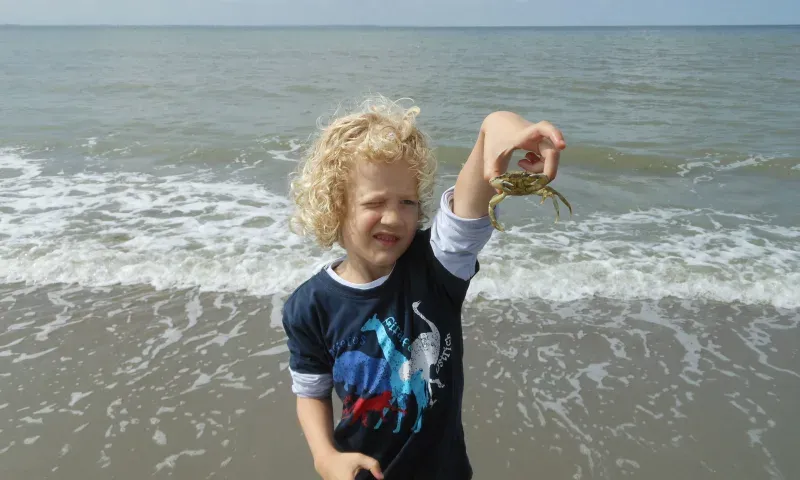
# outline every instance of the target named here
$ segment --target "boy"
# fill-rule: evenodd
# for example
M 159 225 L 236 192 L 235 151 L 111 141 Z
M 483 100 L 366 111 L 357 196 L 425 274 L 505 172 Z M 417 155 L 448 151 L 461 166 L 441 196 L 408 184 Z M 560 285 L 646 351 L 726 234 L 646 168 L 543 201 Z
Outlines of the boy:
M 555 178 L 560 150 L 566 147 L 561 133 L 547 122 L 533 124 L 510 112 L 495 112 L 484 119 L 476 143 L 454 186 L 444 193 L 430 229 L 420 229 L 433 190 L 436 165 L 424 136 L 414 124 L 418 108 L 405 109 L 380 97 L 366 103 L 363 111 L 337 119 L 323 131 L 290 186 L 297 208 L 294 224 L 298 232 L 312 234 L 323 248 L 339 243 L 347 254 L 327 265 L 295 290 L 284 305 L 283 324 L 288 337 L 292 388 L 297 397 L 297 415 L 314 460 L 315 469 L 324 480 L 382 479 L 471 479 L 472 471 L 467 455 L 461 417 L 463 386 L 461 308 L 471 279 L 479 268 L 477 256 L 493 232 L 488 217 L 488 202 L 495 193 L 488 180 L 506 171 L 513 150 L 522 149 L 530 152 L 518 164 L 523 169 Z M 343 402 L 342 419 L 334 430 L 331 397 L 333 388 Z

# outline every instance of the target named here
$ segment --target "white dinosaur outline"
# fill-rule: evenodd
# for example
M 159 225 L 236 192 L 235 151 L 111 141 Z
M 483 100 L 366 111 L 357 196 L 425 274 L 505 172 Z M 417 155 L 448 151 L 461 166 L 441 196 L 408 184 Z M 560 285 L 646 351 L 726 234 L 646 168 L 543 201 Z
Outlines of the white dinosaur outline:
M 427 323 L 432 332 L 419 334 L 412 344 L 411 349 L 410 361 L 404 365 L 403 371 L 400 372 L 401 377 L 408 378 L 420 370 L 428 388 L 429 398 L 429 405 L 433 405 L 436 401 L 433 399 L 432 384 L 436 384 L 440 389 L 445 386 L 438 378 L 434 379 L 431 378 L 431 367 L 437 363 L 439 355 L 441 343 L 441 336 L 437 327 L 419 311 L 418 307 L 422 302 L 417 301 L 412 304 L 413 312 Z

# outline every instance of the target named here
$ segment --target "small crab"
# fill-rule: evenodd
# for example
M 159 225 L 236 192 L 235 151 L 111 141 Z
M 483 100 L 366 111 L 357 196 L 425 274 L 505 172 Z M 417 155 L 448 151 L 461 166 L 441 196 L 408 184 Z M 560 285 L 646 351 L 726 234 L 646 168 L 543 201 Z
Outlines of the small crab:
M 497 221 L 494 212 L 494 208 L 508 196 L 519 196 L 535 194 L 541 196 L 542 200 L 540 204 L 543 204 L 547 198 L 551 198 L 555 207 L 556 213 L 556 223 L 559 219 L 559 208 L 558 203 L 555 197 L 560 198 L 569 209 L 572 216 L 572 210 L 571 206 L 564 196 L 552 188 L 546 185 L 550 182 L 550 178 L 544 174 L 535 174 L 523 171 L 517 171 L 513 172 L 508 172 L 502 175 L 494 177 L 490 181 L 491 186 L 501 191 L 490 200 L 488 210 L 492 225 L 499 231 L 505 231 Z

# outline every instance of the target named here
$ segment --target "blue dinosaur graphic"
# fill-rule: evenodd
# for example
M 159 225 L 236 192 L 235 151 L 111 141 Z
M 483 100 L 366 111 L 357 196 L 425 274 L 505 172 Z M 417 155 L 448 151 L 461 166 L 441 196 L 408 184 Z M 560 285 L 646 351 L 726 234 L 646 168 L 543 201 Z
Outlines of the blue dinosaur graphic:
M 376 314 L 364 324 L 361 330 L 365 332 L 374 331 L 384 356 L 390 368 L 390 382 L 392 394 L 392 401 L 399 409 L 396 426 L 394 433 L 399 432 L 403 416 L 406 411 L 409 397 L 413 393 L 417 406 L 417 417 L 412 430 L 417 433 L 422 427 L 423 411 L 428 405 L 429 400 L 427 387 L 427 383 L 421 371 L 417 371 L 412 374 L 409 359 L 396 349 L 394 343 Z
M 343 420 L 348 420 L 352 423 L 360 419 L 364 427 L 368 426 L 370 413 L 375 412 L 380 416 L 378 422 L 374 425 L 374 429 L 380 428 L 388 412 L 395 409 L 391 408 L 391 371 L 389 363 L 383 358 L 376 358 L 359 351 L 345 351 L 336 358 L 333 370 L 333 378 L 336 383 L 343 384 L 345 390 L 350 393 L 343 399 Z
M 390 365 L 385 359 L 372 357 L 360 351 L 346 351 L 339 355 L 334 362 L 333 377 L 334 382 L 344 384 L 344 388 L 349 391 L 355 389 L 354 393 L 360 397 L 374 396 L 391 389 L 390 380 Z

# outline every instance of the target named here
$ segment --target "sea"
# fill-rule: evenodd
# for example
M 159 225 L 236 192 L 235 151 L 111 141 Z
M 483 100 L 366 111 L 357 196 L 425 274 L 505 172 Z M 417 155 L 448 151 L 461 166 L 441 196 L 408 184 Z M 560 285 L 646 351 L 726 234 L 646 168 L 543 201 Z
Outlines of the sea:
M 480 256 L 481 270 L 471 283 L 464 309 L 466 387 L 463 417 L 475 478 L 777 480 L 800 478 L 800 56 L 800 27 L 415 28 L 351 27 L 0 27 L 0 476 L 4 479 L 318 479 L 295 413 L 280 311 L 287 294 L 341 249 L 323 250 L 289 231 L 288 180 L 317 130 L 333 116 L 374 93 L 420 106 L 419 124 L 431 138 L 438 161 L 436 196 L 453 184 L 487 113 L 509 109 L 533 121 L 548 120 L 562 130 L 567 142 L 553 186 L 569 200 L 573 215 L 562 205 L 559 223 L 552 204 L 537 197 L 510 197 L 502 203 L 504 232 L 496 232 Z

